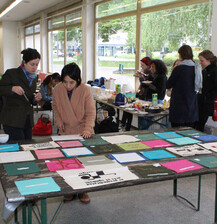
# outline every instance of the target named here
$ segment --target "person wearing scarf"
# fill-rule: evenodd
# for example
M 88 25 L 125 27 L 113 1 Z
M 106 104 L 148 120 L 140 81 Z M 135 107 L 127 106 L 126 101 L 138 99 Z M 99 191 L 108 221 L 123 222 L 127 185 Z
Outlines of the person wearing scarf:
M 13 140 L 32 139 L 32 128 L 34 124 L 33 118 L 33 114 L 32 103 L 41 99 L 41 94 L 39 93 L 35 95 L 36 87 L 36 77 L 35 73 L 37 69 L 40 59 L 40 55 L 36 49 L 27 48 L 20 53 L 23 54 L 22 63 L 18 68 L 8 69 L 5 73 L 0 81 L 0 96 L 3 96 L 5 99 L 4 105 L 1 111 L 0 116 L 0 121 L 3 125 L 4 132 L 9 135 L 9 140 Z
M 195 124 L 198 120 L 198 112 L 197 93 L 201 91 L 202 85 L 202 77 L 201 68 L 199 64 L 193 61 L 193 55 L 192 48 L 188 45 L 184 45 L 178 49 L 180 61 L 179 65 L 174 68 L 166 84 L 166 88 L 168 89 L 172 88 L 171 98 L 169 112 L 169 119 L 172 127 L 181 127 L 185 126 L 194 128 Z

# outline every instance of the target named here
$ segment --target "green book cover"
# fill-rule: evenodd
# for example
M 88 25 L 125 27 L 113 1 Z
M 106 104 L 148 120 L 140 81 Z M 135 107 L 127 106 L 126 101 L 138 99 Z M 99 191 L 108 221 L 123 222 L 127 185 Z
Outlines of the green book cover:
M 205 156 L 207 157 L 203 157 L 191 159 L 191 161 L 199 164 L 206 167 L 211 168 L 217 167 L 217 157 L 213 156 Z
M 130 171 L 131 169 L 134 173 L 143 178 L 152 178 L 156 177 L 165 176 L 171 175 L 175 173 L 174 171 L 170 170 L 165 167 L 158 165 L 160 166 L 149 165 L 145 165 L 147 166 L 136 166 L 130 167 Z
M 19 175 L 23 174 L 27 174 L 39 172 L 41 171 L 40 169 L 35 162 L 24 162 L 22 163 L 5 164 L 4 163 L 4 168 L 6 171 L 9 177 L 10 176 Z

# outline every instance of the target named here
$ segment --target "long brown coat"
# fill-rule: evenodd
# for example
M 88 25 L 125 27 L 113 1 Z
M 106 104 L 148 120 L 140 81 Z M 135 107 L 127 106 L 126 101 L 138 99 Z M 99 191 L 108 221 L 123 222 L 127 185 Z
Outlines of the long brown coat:
M 71 134 L 81 134 L 84 130 L 92 134 L 94 133 L 94 128 L 96 115 L 96 111 L 95 104 L 91 91 L 88 86 L 82 83 L 76 88 L 74 89 L 70 100 L 68 99 L 67 91 L 62 82 L 54 87 L 52 105 L 57 126 L 64 123 L 64 132 L 58 132 L 62 135 Z

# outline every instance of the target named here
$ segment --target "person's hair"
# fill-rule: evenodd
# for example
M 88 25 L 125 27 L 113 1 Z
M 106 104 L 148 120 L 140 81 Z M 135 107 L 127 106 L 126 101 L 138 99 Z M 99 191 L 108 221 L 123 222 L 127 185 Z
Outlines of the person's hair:
M 79 66 L 75 63 L 71 63 L 66 65 L 65 65 L 62 70 L 61 75 L 61 81 L 63 82 L 65 77 L 68 76 L 72 79 L 76 81 L 77 82 L 77 86 L 79 86 L 81 83 L 81 72 Z
M 54 81 L 58 82 L 56 81 L 60 82 L 61 81 L 61 77 L 59 73 L 58 72 L 54 72 L 56 73 L 51 74 L 52 80 L 56 80 Z
M 50 75 L 46 76 L 46 78 L 44 80 L 42 84 L 45 86 L 49 84 L 52 80 L 59 81 L 60 83 L 61 79 L 60 74 L 56 72 L 57 73 L 54 73 Z
M 198 54 L 200 55 L 198 56 L 201 56 L 205 58 L 205 59 L 210 61 L 211 64 L 217 65 L 217 57 L 209 50 L 204 50 Z
M 168 71 L 166 66 L 164 62 L 163 61 L 158 59 L 155 59 L 151 61 L 151 64 L 154 64 L 156 69 L 156 73 L 160 75 L 166 75 Z
M 188 45 L 184 45 L 182 46 L 178 49 L 178 53 L 179 53 L 182 59 L 183 60 L 187 59 L 191 59 L 193 62 L 193 53 L 192 48 Z
M 180 59 L 176 59 L 173 64 L 172 66 L 172 70 L 173 69 L 178 61 L 180 61 Z
M 41 59 L 40 53 L 35 49 L 29 48 L 23 50 L 22 49 L 21 54 L 23 54 L 23 58 L 22 56 L 23 62 L 24 60 L 26 64 L 27 63 L 32 60 L 37 59 Z
M 144 63 L 148 66 L 150 66 L 151 62 L 151 58 L 149 57 L 145 57 L 140 60 L 140 61 Z

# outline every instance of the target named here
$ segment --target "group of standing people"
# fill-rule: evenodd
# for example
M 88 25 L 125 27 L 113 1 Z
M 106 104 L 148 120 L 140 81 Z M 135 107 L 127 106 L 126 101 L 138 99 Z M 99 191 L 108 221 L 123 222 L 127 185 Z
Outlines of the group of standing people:
M 214 102 L 217 95 L 217 74 L 216 57 L 211 51 L 207 50 L 202 51 L 199 55 L 199 58 L 201 66 L 193 61 L 193 53 L 192 48 L 188 45 L 184 45 L 178 49 L 179 57 L 179 61 L 178 65 L 174 68 L 168 80 L 166 85 L 167 89 L 173 88 L 172 89 L 169 112 L 169 118 L 172 127 L 188 126 L 196 129 L 200 131 L 204 131 L 204 128 L 209 116 L 212 116 L 214 112 Z
M 162 103 L 165 97 L 166 89 L 170 96 L 169 120 L 172 127 L 181 127 L 185 126 L 194 128 L 200 131 L 204 131 L 204 128 L 209 116 L 212 116 L 214 112 L 214 102 L 217 95 L 217 60 L 215 55 L 209 50 L 202 51 L 199 55 L 200 64 L 194 62 L 192 48 L 188 45 L 183 45 L 178 49 L 179 57 L 174 63 L 171 75 L 167 81 L 167 68 L 163 61 L 157 59 L 153 60 L 146 56 L 140 60 L 141 70 L 136 72 L 135 76 L 139 78 L 140 84 L 138 93 L 136 95 L 140 100 L 151 101 L 152 99 L 152 94 L 157 93 L 158 95 L 158 103 Z M 129 131 L 132 123 L 132 114 L 125 112 L 124 111 L 122 119 L 122 129 L 124 126 L 126 131 Z

